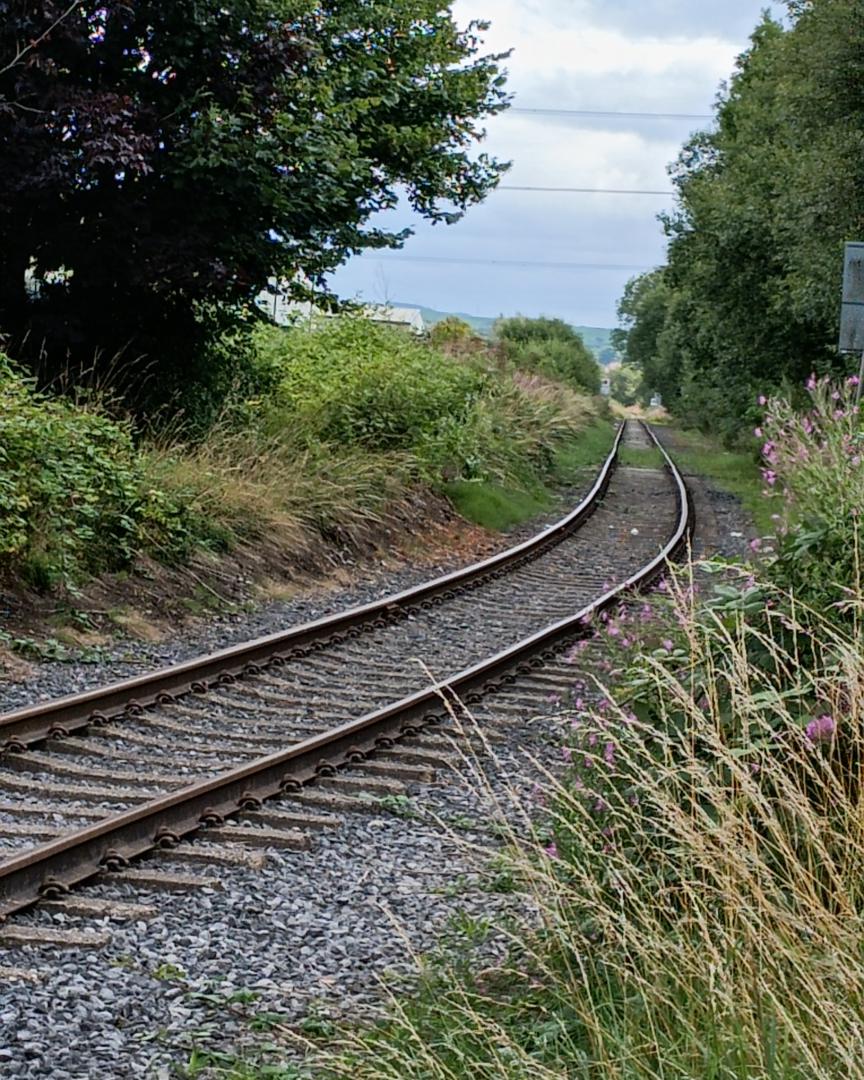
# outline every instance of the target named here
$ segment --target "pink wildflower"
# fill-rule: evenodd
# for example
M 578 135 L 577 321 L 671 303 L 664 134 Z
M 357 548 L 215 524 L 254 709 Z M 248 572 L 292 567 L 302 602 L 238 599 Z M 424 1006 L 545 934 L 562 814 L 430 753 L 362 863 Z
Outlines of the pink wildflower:
M 567 747 L 562 747 L 562 757 L 564 761 L 569 763 L 572 759 L 572 750 Z
M 806 725 L 806 737 L 811 743 L 830 742 L 833 738 L 836 732 L 836 724 L 834 718 L 829 714 L 823 714 Z
M 545 853 L 549 858 L 554 859 L 558 859 L 559 857 L 558 851 L 556 843 L 552 840 L 544 849 Z
M 817 384 L 815 373 L 809 377 L 809 378 L 806 384 L 807 391 L 815 391 Z
M 762 542 L 761 538 L 754 538 L 750 543 L 750 549 L 754 552 L 758 552 L 762 546 Z
M 763 429 L 760 427 L 754 428 L 754 436 L 758 439 L 763 439 L 764 435 Z
M 856 374 L 847 379 L 847 385 L 851 387 L 856 387 L 859 385 L 860 381 L 859 377 Z
M 767 484 L 772 487 L 776 484 L 777 476 L 775 472 L 769 469 L 762 470 L 764 479 Z
M 671 653 L 673 651 L 674 645 L 673 641 L 670 639 L 664 639 L 662 643 L 662 647 L 667 653 Z
M 611 742 L 607 742 L 604 747 L 603 756 L 604 760 L 608 765 L 613 766 L 615 762 L 615 745 Z
M 760 395 L 757 400 L 759 405 L 763 406 L 767 405 L 767 399 L 764 395 Z

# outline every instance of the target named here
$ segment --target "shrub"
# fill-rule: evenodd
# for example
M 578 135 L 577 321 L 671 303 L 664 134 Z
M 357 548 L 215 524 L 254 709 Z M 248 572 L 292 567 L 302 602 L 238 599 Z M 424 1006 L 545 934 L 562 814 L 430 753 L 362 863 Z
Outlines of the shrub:
M 765 419 L 755 431 L 761 442 L 766 495 L 776 501 L 777 515 L 776 557 L 769 570 L 773 582 L 795 591 L 799 598 L 820 610 L 829 608 L 839 615 L 850 593 L 861 580 L 861 515 L 864 508 L 864 442 L 859 407 L 855 404 L 856 376 L 843 383 L 813 377 L 808 381 L 809 407 L 800 413 L 787 401 L 775 398 L 766 403 Z
M 495 326 L 495 336 L 508 359 L 520 369 L 540 373 L 569 383 L 593 394 L 598 393 L 600 388 L 600 369 L 593 355 L 586 347 L 580 335 L 563 320 L 557 319 L 517 317 L 498 321 Z
M 507 480 L 534 484 L 549 466 L 555 441 L 577 431 L 588 415 L 587 404 L 562 387 L 539 394 L 539 384 L 530 388 L 505 372 L 492 372 L 483 356 L 456 359 L 398 331 L 361 320 L 328 320 L 314 329 L 267 330 L 260 335 L 261 381 L 272 388 L 257 421 L 273 433 L 291 431 L 291 437 L 307 448 L 322 443 L 379 452 L 406 452 L 414 458 L 419 475 L 434 483 L 461 478 Z
M 0 356 L 0 565 L 6 572 L 17 566 L 35 586 L 46 587 L 60 580 L 70 585 L 80 574 L 95 569 L 116 568 L 128 563 L 142 547 L 180 553 L 189 539 L 181 509 L 161 491 L 148 485 L 127 427 L 96 413 L 39 395 L 6 359 Z

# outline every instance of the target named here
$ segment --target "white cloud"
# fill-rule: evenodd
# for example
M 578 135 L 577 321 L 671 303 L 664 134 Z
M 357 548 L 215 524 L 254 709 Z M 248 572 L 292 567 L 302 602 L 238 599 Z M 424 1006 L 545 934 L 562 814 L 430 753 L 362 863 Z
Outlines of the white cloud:
M 507 64 L 510 88 L 522 106 L 637 112 L 709 113 L 720 81 L 727 79 L 759 16 L 765 0 L 725 0 L 722 6 L 686 0 L 454 0 L 454 14 L 462 25 L 475 18 L 493 22 L 485 38 L 485 52 L 515 51 Z M 649 196 L 578 195 L 500 191 L 451 229 L 430 228 L 421 222 L 405 253 L 419 257 L 654 266 L 663 259 L 664 240 L 655 215 L 673 202 Z M 515 164 L 503 184 L 666 190 L 671 187 L 665 171 L 696 122 L 542 117 L 512 112 L 489 120 L 486 150 Z M 384 273 L 391 299 L 488 314 L 518 310 L 559 315 L 578 323 L 610 326 L 628 271 L 555 270 L 406 261 L 385 266 L 364 256 L 337 275 L 336 286 L 348 294 L 360 289 L 370 298 L 380 298 Z

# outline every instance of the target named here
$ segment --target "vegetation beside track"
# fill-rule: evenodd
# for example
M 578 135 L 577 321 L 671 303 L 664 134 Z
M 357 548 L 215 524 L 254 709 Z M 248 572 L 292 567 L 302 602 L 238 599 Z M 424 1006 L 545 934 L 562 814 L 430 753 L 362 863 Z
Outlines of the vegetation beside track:
M 790 4 L 782 21 L 766 11 L 731 79 L 718 92 L 713 123 L 690 137 L 669 170 L 678 196 L 675 209 L 663 218 L 668 241 L 668 265 L 631 280 L 618 308 L 623 327 L 613 338 L 617 349 L 643 374 L 643 399 L 659 391 L 665 404 L 682 423 L 720 437 L 730 446 L 747 439 L 758 417 L 758 394 L 796 392 L 811 371 L 839 374 L 857 369 L 857 362 L 837 353 L 844 242 L 860 235 L 864 198 L 860 177 L 860 148 L 864 134 L 864 100 L 860 94 L 861 0 L 815 0 Z
M 132 567 L 142 555 L 170 565 L 183 564 L 195 551 L 224 552 L 267 539 L 289 552 L 311 542 L 348 544 L 378 527 L 419 487 L 451 495 L 457 507 L 488 527 L 501 527 L 530 516 L 551 503 L 549 486 L 569 476 L 578 458 L 589 465 L 607 453 L 612 429 L 595 423 L 600 407 L 576 387 L 538 375 L 522 373 L 497 352 L 486 349 L 445 350 L 363 320 L 343 318 L 305 329 L 262 328 L 256 333 L 254 366 L 206 433 L 193 438 L 180 425 L 154 434 L 137 429 L 131 419 L 118 418 L 110 400 L 92 398 L 78 405 L 42 394 L 6 359 L 0 368 L 3 415 L 0 421 L 0 570 L 6 578 L 42 590 L 78 588 L 92 574 Z M 574 451 L 585 432 L 586 446 Z
M 749 567 L 714 566 L 716 586 L 699 592 L 688 570 L 671 577 L 653 602 L 623 611 L 601 627 L 612 669 L 600 701 L 575 679 L 569 713 L 563 718 L 564 773 L 549 776 L 534 835 L 508 833 L 508 881 L 537 905 L 541 928 L 511 927 L 511 955 L 503 965 L 482 970 L 454 956 L 430 960 L 415 994 L 392 1001 L 389 1020 L 331 1034 L 309 1058 L 310 1077 L 442 1080 L 465 1076 L 502 1080 L 561 1077 L 802 1079 L 864 1076 L 860 1048 L 864 971 L 860 948 L 864 919 L 860 868 L 864 859 L 859 766 L 864 750 L 860 687 L 864 676 L 864 590 L 860 567 L 860 517 L 837 508 L 839 490 L 858 500 L 860 423 L 850 387 L 816 382 L 807 414 L 794 413 L 782 399 L 765 403 L 763 481 L 766 502 L 778 518 L 771 552 Z

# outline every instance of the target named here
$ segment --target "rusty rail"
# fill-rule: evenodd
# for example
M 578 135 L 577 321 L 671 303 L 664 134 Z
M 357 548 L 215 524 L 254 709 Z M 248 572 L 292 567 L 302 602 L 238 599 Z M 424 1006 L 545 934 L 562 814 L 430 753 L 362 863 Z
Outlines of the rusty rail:
M 376 711 L 215 778 L 192 785 L 39 846 L 0 865 L 0 919 L 37 901 L 41 896 L 58 894 L 106 869 L 118 868 L 147 851 L 177 843 L 181 838 L 244 809 L 255 808 L 267 797 L 295 789 L 319 776 L 357 762 L 399 738 L 445 718 L 449 707 L 472 703 L 497 686 L 551 657 L 560 642 L 588 634 L 592 618 L 627 592 L 650 585 L 685 544 L 693 523 L 688 493 L 680 473 L 647 425 L 646 430 L 661 453 L 675 486 L 678 513 L 675 531 L 661 552 L 641 570 L 570 617 L 560 621 L 492 657 L 426 689 Z M 621 437 L 621 432 L 588 499 L 596 499 L 597 488 L 610 471 Z M 357 611 L 385 610 L 390 599 Z M 217 654 L 235 662 L 240 648 Z M 498 556 L 477 566 L 507 563 Z M 282 642 L 291 633 L 262 641 Z M 399 596 L 424 594 L 423 587 Z M 460 573 L 436 581 L 459 579 Z M 321 622 L 339 623 L 339 616 Z
M 146 707 L 192 691 L 204 691 L 211 682 L 256 671 L 256 667 L 281 659 L 300 656 L 334 636 L 395 615 L 416 605 L 427 606 L 451 590 L 464 588 L 492 576 L 501 575 L 555 545 L 582 524 L 595 510 L 607 489 L 615 467 L 625 424 L 620 425 L 612 448 L 588 494 L 574 510 L 550 528 L 520 544 L 484 560 L 383 599 L 357 607 L 142 676 L 0 715 L 0 750 L 19 750 L 50 737 L 63 737 L 90 724 L 120 715 L 131 707 Z

